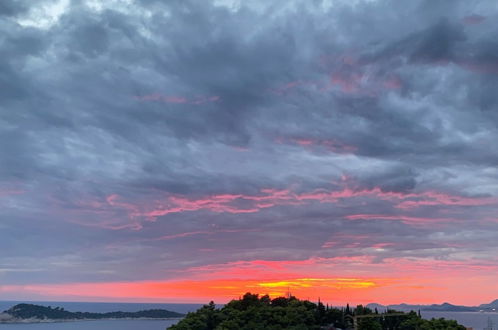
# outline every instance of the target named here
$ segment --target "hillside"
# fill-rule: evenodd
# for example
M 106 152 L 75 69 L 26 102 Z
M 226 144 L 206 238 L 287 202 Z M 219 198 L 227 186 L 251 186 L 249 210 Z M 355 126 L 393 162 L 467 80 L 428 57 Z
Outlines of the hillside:
M 495 300 L 487 304 L 483 304 L 479 305 L 479 308 L 482 309 L 498 309 L 498 299 Z
M 119 311 L 115 312 L 100 313 L 80 312 L 71 312 L 59 307 L 55 307 L 55 308 L 31 304 L 18 304 L 3 312 L 0 318 L 0 322 L 16 322 L 29 320 L 35 322 L 41 320 L 52 320 L 56 321 L 71 320 L 100 319 L 136 318 L 150 318 L 155 319 L 176 318 L 183 317 L 184 314 L 166 310 L 158 309 L 154 309 L 135 312 L 123 312 Z
M 282 330 L 286 329 L 299 330 L 339 329 L 351 329 L 355 319 L 358 325 L 357 330 L 380 330 L 395 329 L 402 330 L 425 329 L 466 330 L 460 325 L 455 321 L 442 319 L 423 320 L 416 312 L 407 313 L 391 311 L 384 313 L 378 313 L 366 307 L 359 305 L 355 308 L 348 307 L 340 309 L 326 306 L 321 303 L 316 304 L 306 300 L 300 300 L 294 297 L 285 298 L 281 297 L 273 299 L 266 295 L 261 297 L 255 294 L 247 293 L 241 299 L 232 301 L 220 308 L 216 308 L 215 304 L 211 302 L 193 313 L 190 313 L 178 323 L 168 328 L 170 330 Z

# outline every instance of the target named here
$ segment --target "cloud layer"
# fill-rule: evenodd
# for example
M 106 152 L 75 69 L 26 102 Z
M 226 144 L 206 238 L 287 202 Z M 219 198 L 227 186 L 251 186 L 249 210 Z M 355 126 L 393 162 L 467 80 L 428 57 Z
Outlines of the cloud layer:
M 488 287 L 496 288 L 498 240 L 498 154 L 493 147 L 498 139 L 498 80 L 497 7 L 487 1 L 338 1 L 175 1 L 133 0 L 117 3 L 113 1 L 4 1 L 0 5 L 0 188 L 0 298 L 86 298 L 84 285 L 98 287 L 91 299 L 201 299 L 216 293 L 225 300 L 251 289 L 265 294 L 269 283 L 288 283 L 297 293 L 304 287 L 315 288 L 302 294 L 326 297 L 332 302 L 359 301 L 398 302 L 402 300 L 423 301 L 484 302 L 498 297 Z M 187 292 L 187 283 L 204 283 L 207 294 Z M 150 293 L 150 283 L 166 286 L 159 297 Z M 129 294 L 115 296 L 116 285 L 130 285 Z M 473 294 L 457 292 L 464 283 L 476 285 Z M 373 285 L 340 287 L 344 279 Z

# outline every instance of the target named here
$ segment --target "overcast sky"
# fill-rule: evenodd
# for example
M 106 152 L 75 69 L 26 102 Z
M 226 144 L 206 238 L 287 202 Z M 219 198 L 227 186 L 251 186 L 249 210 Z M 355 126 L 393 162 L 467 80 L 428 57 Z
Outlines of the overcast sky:
M 446 0 L 347 0 L 206 1 L 182 0 L 0 0 L 0 299 L 143 301 L 225 301 L 247 291 L 277 295 L 289 290 L 305 298 L 324 297 L 329 302 L 427 302 L 482 303 L 498 298 L 498 110 L 498 5 L 494 1 Z

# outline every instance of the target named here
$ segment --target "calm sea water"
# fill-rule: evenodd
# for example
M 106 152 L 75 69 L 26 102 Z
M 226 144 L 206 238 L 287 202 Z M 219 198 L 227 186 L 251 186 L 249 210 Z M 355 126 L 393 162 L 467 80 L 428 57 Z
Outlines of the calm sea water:
M 13 330 L 164 330 L 169 326 L 175 324 L 179 320 L 99 320 L 97 321 L 87 321 L 48 323 L 22 324 L 0 324 L 0 329 Z M 69 311 L 98 312 L 126 311 L 133 312 L 142 310 L 159 308 L 184 313 L 194 311 L 201 307 L 201 304 L 164 304 L 154 303 L 150 304 L 138 303 L 104 303 L 60 302 L 26 302 L 45 306 L 62 307 Z M 456 320 L 460 323 L 475 330 L 482 330 L 487 324 L 488 316 L 492 320 L 498 330 L 498 313 L 458 312 L 426 312 L 422 311 L 422 316 L 427 319 L 445 317 L 443 318 Z M 21 302 L 22 301 L 0 301 L 0 311 L 3 311 Z
M 19 330 L 164 330 L 169 326 L 173 325 L 179 320 L 107 320 L 103 321 L 79 321 L 71 322 L 49 323 L 14 324 L 1 324 L 0 329 Z
M 178 320 L 99 320 L 95 321 L 84 321 L 68 322 L 46 323 L 18 324 L 0 324 L 0 329 L 13 330 L 164 330 L 169 326 L 178 322 Z M 0 311 L 6 310 L 19 303 L 31 303 L 44 306 L 61 307 L 69 311 L 94 312 L 102 312 L 122 311 L 133 312 L 150 309 L 165 309 L 181 313 L 185 313 L 197 310 L 203 304 L 197 304 L 139 303 L 109 303 L 65 302 L 37 302 L 15 301 L 0 301 Z

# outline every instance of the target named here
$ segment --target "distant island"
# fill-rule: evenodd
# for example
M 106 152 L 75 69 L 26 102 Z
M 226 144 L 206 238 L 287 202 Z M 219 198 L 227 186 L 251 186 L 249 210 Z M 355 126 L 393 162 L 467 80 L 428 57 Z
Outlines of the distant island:
M 454 305 L 446 302 L 441 304 L 421 305 L 404 304 L 388 305 L 383 305 L 375 303 L 367 304 L 366 306 L 373 309 L 376 308 L 380 310 L 393 309 L 405 311 L 415 310 L 436 312 L 498 312 L 498 298 L 490 303 L 486 304 L 482 304 L 478 306 L 468 306 Z
M 161 309 L 154 309 L 135 312 L 123 312 L 119 311 L 115 312 L 100 313 L 84 312 L 71 312 L 59 307 L 54 308 L 32 304 L 26 304 L 22 303 L 14 306 L 0 314 L 0 323 L 15 323 L 38 322 L 74 321 L 81 320 L 121 319 L 161 319 L 180 318 L 186 316 L 183 314 Z
M 272 299 L 267 295 L 261 296 L 256 294 L 246 293 L 241 299 L 231 301 L 219 309 L 212 301 L 195 312 L 189 314 L 178 323 L 169 327 L 168 330 L 282 330 L 286 329 L 295 330 L 319 330 L 344 329 L 367 330 L 387 330 L 391 329 L 406 330 L 465 330 L 466 328 L 453 320 L 447 320 L 443 318 L 427 320 L 421 318 L 420 314 L 414 311 L 406 313 L 393 310 L 387 310 L 383 312 L 359 305 L 355 308 L 350 308 L 348 304 L 345 308 L 333 308 L 320 302 L 316 304 L 306 300 L 300 300 L 295 297 L 280 297 Z

